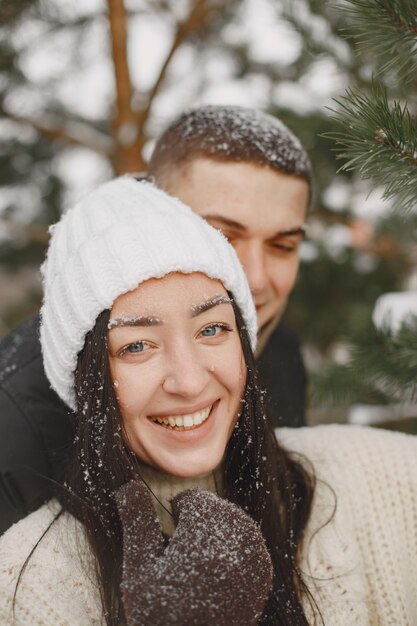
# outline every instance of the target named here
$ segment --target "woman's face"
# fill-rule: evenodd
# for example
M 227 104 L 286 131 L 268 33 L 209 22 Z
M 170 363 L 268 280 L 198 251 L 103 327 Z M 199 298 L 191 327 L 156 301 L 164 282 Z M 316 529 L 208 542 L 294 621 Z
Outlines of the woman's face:
M 150 279 L 133 291 L 121 296 L 115 301 L 111 311 L 108 337 L 110 368 L 129 446 L 142 461 L 167 473 L 184 477 L 197 476 L 213 470 L 220 463 L 237 419 L 246 378 L 246 369 L 232 305 L 222 284 L 200 273 L 186 274 L 172 273 L 160 279 Z

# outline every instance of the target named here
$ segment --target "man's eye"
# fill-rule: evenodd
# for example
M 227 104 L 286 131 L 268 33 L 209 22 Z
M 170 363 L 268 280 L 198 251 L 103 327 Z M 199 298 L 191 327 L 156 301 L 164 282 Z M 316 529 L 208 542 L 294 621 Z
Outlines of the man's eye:
M 296 251 L 297 247 L 297 245 L 293 244 L 289 244 L 281 243 L 275 242 L 277 243 L 272 243 L 270 244 L 273 249 L 278 251 L 287 252 L 291 252 Z

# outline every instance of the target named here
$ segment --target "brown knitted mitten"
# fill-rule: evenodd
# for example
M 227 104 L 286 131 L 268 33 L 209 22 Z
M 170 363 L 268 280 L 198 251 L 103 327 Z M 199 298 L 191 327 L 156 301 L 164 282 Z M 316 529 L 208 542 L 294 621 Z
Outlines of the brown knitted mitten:
M 124 608 L 128 626 L 253 626 L 258 622 L 272 587 L 272 563 L 262 535 L 257 525 L 242 509 L 212 493 L 196 489 L 184 491 L 173 500 L 172 507 L 177 526 L 169 545 L 165 549 L 161 528 L 148 491 L 142 481 L 131 481 L 119 489 L 116 498 L 124 535 L 123 546 L 123 574 L 121 586 Z

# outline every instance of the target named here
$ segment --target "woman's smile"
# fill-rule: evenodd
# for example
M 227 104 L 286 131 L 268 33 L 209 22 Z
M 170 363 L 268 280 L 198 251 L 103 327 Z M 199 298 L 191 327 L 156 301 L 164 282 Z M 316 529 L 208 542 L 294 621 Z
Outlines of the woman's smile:
M 150 416 L 147 418 L 155 423 L 170 430 L 181 431 L 188 430 L 192 430 L 200 426 L 208 419 L 212 409 L 213 403 L 201 410 L 191 412 L 189 411 L 184 414 L 172 414 L 164 416 Z

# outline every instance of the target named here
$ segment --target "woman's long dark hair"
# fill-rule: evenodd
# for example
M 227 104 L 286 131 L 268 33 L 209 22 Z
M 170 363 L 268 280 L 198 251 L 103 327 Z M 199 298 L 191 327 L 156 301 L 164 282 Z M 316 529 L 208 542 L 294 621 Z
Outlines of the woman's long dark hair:
M 227 447 L 223 467 L 225 497 L 241 507 L 260 525 L 272 559 L 275 573 L 273 590 L 260 622 L 263 625 L 308 625 L 300 600 L 305 594 L 315 608 L 300 575 L 298 561 L 303 532 L 309 517 L 314 489 L 314 480 L 302 465 L 293 459 L 280 447 L 266 418 L 249 339 L 239 309 L 233 304 L 247 369 L 247 379 L 240 417 Z M 121 579 L 122 555 L 122 532 L 114 496 L 116 490 L 134 476 L 137 459 L 124 443 L 121 417 L 109 367 L 107 344 L 109 311 L 104 311 L 98 318 L 94 328 L 87 336 L 84 347 L 79 356 L 75 379 L 77 406 L 76 415 L 77 419 L 72 468 L 67 481 L 67 488 L 60 497 L 61 504 L 84 524 L 96 561 L 106 622 L 110 626 L 119 626 L 125 622 L 119 586 Z

